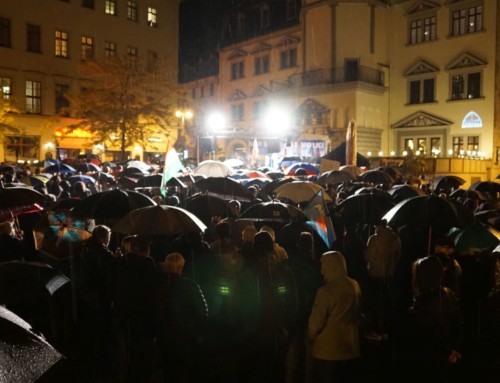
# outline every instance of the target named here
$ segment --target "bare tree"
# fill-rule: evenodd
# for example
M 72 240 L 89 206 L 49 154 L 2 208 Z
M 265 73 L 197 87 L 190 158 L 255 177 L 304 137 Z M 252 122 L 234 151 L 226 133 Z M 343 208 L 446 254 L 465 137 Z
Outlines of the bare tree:
M 19 133 L 19 129 L 12 125 L 13 121 L 13 115 L 20 113 L 14 106 L 12 100 L 7 100 L 0 98 L 0 136 L 4 136 L 7 133 Z
M 151 60 L 114 57 L 101 62 L 95 61 L 86 61 L 81 64 L 80 68 L 83 78 L 82 82 L 83 86 L 79 91 L 68 95 L 71 110 L 79 120 L 69 127 L 84 129 L 92 134 L 94 144 L 114 145 L 118 142 L 120 147 L 122 160 L 125 160 L 125 151 L 127 147 L 138 144 L 144 147 L 148 144 L 152 145 L 150 138 L 170 137 L 176 133 L 176 122 L 173 112 L 172 103 L 176 95 L 174 84 L 169 83 L 167 66 L 159 63 L 157 59 Z

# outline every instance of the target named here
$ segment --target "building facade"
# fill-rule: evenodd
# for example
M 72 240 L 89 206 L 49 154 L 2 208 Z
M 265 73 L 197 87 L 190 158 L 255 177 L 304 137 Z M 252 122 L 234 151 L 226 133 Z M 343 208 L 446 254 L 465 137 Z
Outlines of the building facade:
M 84 60 L 103 60 L 114 55 L 131 57 L 152 56 L 169 62 L 169 82 L 177 84 L 178 28 L 179 0 L 159 0 L 137 1 L 113 0 L 20 0 L 15 1 L 2 1 L 0 5 L 0 81 L 3 100 L 11 100 L 21 113 L 13 116 L 11 125 L 19 129 L 19 133 L 6 135 L 0 147 L 0 161 L 18 161 L 35 162 L 50 157 L 71 158 L 85 152 L 91 152 L 112 160 L 118 148 L 110 148 L 105 153 L 103 145 L 95 145 L 88 133 L 79 129 L 68 134 L 65 128 L 74 122 L 70 105 L 65 96 L 68 92 L 78 92 L 82 85 L 82 75 L 77 66 Z M 146 153 L 152 154 L 156 149 L 152 148 L 127 147 L 128 157 L 144 159 Z M 163 137 L 154 146 L 164 151 L 165 141 Z M 64 118 L 60 116 L 61 109 L 70 107 Z
M 223 110 L 228 121 L 218 141 L 222 156 L 231 157 L 238 152 L 251 153 L 254 139 L 258 141 L 260 153 L 279 151 L 311 159 L 344 141 L 348 124 L 353 119 L 357 128 L 358 151 L 367 156 L 403 156 L 411 150 L 414 154 L 429 158 L 490 159 L 488 174 L 498 174 L 499 130 L 496 126 L 497 88 L 498 4 L 497 0 L 402 0 L 384 1 L 362 0 L 253 0 L 229 11 L 226 32 L 221 42 L 217 97 L 218 110 Z M 277 110 L 284 110 L 287 117 L 268 125 L 265 117 Z

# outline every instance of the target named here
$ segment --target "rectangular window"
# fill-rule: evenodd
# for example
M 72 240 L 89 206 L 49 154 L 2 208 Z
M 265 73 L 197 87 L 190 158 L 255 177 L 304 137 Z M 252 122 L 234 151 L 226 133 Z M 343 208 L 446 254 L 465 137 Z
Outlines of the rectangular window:
M 231 64 L 231 80 L 234 80 L 245 77 L 244 76 L 244 62 L 242 61 L 238 61 L 240 62 L 235 62 Z
M 416 81 L 411 81 L 410 84 L 410 91 L 409 104 L 419 104 L 420 102 L 420 81 L 418 80 Z
M 55 56 L 58 57 L 62 57 L 67 58 L 68 56 L 68 33 L 66 32 L 56 30 L 55 33 Z
M 435 80 L 433 79 L 425 79 L 423 82 L 423 98 L 422 103 L 427 103 L 434 102 L 435 88 Z
M 479 148 L 479 136 L 470 136 L 468 137 L 467 138 L 467 151 L 475 151 L 477 152 Z
M 83 36 L 81 38 L 81 60 L 88 60 L 93 59 L 94 55 L 94 52 L 93 37 Z
M 129 65 L 132 67 L 135 67 L 137 62 L 138 53 L 137 48 L 133 47 L 127 47 L 127 56 L 129 61 Z
M 5 150 L 6 148 L 5 154 L 6 160 L 11 161 L 16 161 L 22 159 L 33 159 L 31 160 L 39 159 L 40 139 L 36 136 L 7 136 L 6 139 Z
M 7 47 L 11 47 L 11 23 L 10 19 L 6 18 L 0 17 L 0 46 Z
M 127 16 L 128 20 L 134 21 L 138 21 L 138 10 L 137 3 L 134 1 L 128 1 L 127 4 Z
M 264 73 L 269 73 L 270 67 L 270 59 L 269 55 L 263 55 L 265 56 L 256 57 L 254 62 L 255 68 L 255 73 L 256 75 Z
M 25 93 L 26 99 L 26 113 L 31 114 L 41 114 L 41 83 L 37 81 L 32 81 L 28 80 L 26 83 Z
M 481 98 L 481 72 L 475 72 L 471 73 L 453 75 L 451 78 L 451 99 L 453 100 L 470 99 Z
M 410 39 L 409 43 L 413 45 L 426 41 L 431 41 L 436 39 L 436 16 L 429 16 L 431 17 L 426 17 L 416 20 L 412 20 L 409 25 L 409 35 Z
M 423 38 L 424 41 L 428 41 L 435 40 L 436 38 L 436 17 L 432 16 L 434 17 L 429 17 L 424 19 L 424 23 Z
M 231 105 L 231 120 L 234 121 L 243 121 L 244 119 L 244 105 L 242 104 L 234 104 L 236 105 Z
M 41 30 L 40 26 L 31 24 L 27 24 L 27 51 L 30 52 L 40 53 L 41 51 Z
M 64 84 L 55 84 L 55 104 L 56 114 L 64 116 L 69 116 L 69 101 L 66 97 L 67 94 L 69 90 L 69 86 Z
M 90 9 L 94 9 L 95 7 L 95 0 L 82 0 L 82 7 L 88 8 Z
M 152 7 L 148 7 L 148 12 L 147 19 L 148 25 L 152 27 L 156 27 L 157 25 L 157 9 Z
M 441 138 L 439 137 L 432 137 L 430 138 L 431 148 L 431 155 L 438 157 L 442 150 L 441 145 Z
M 113 42 L 106 41 L 105 44 L 105 51 L 104 51 L 106 59 L 107 58 L 114 57 L 116 54 L 116 44 Z
M 420 152 L 422 154 L 426 154 L 427 150 L 427 138 L 423 137 L 419 137 L 421 138 L 417 138 L 417 145 L 416 150 Z
M 254 120 L 259 120 L 263 119 L 265 111 L 266 105 L 265 101 L 256 101 L 255 103 L 254 101 L 253 107 L 252 116 Z
M 483 5 L 474 5 L 467 8 L 452 11 L 452 35 L 455 36 L 478 32 L 483 30 Z
M 290 49 L 281 51 L 280 54 L 280 69 L 285 69 L 295 67 L 297 63 L 297 50 L 296 48 L 292 48 Z
M 422 36 L 422 22 L 421 20 L 417 20 L 410 23 L 410 43 L 412 44 L 416 44 L 421 42 Z
M 111 15 L 117 15 L 116 2 L 116 0 L 105 0 L 105 13 Z
M 9 100 L 12 94 L 12 91 L 11 78 L 5 77 L 0 77 L 0 94 L 2 99 L 5 100 Z
M 459 136 L 457 136 L 452 138 L 452 145 L 453 155 L 456 156 L 463 155 L 464 146 L 464 142 L 463 137 Z

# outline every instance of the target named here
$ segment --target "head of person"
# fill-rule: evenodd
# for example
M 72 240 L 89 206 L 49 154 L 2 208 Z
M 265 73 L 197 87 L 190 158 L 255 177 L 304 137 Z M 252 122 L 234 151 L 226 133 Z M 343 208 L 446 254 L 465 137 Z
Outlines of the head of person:
M 321 267 L 321 273 L 326 282 L 341 278 L 347 276 L 347 267 L 346 262 L 344 257 L 341 252 L 335 251 L 330 251 L 323 253 L 320 259 Z
M 120 245 L 121 246 L 121 250 L 124 254 L 132 252 L 132 244 L 135 237 L 138 237 L 135 235 L 130 235 L 123 238 Z
M 184 267 L 185 265 L 185 260 L 183 256 L 179 253 L 178 252 L 174 252 L 167 255 L 162 265 L 162 268 L 165 273 L 172 274 L 181 275 Z
M 419 294 L 433 292 L 437 292 L 441 289 L 443 274 L 443 267 L 438 257 L 434 256 L 429 256 L 420 259 L 415 262 L 413 266 L 413 281 L 415 293 Z
M 230 211 L 235 217 L 239 217 L 241 212 L 241 203 L 237 200 L 231 200 L 230 202 L 229 200 L 228 206 Z
M 150 254 L 151 244 L 151 240 L 143 236 L 135 236 L 132 240 L 132 252 L 140 256 L 148 257 Z
M 230 227 L 229 223 L 224 221 L 225 222 L 220 222 L 216 225 L 215 230 L 217 237 L 222 238 L 229 238 L 231 233 Z
M 108 246 L 111 238 L 111 230 L 108 226 L 104 225 L 98 225 L 96 226 L 95 226 L 92 232 L 92 238 L 99 243 L 105 246 Z
M 270 253 L 274 251 L 274 243 L 272 238 L 270 234 L 266 231 L 260 231 L 255 234 L 253 242 L 253 249 L 256 254 L 262 255 Z
M 242 242 L 245 243 L 249 243 L 251 244 L 253 242 L 255 234 L 257 233 L 257 229 L 253 225 L 249 225 L 245 227 L 242 232 Z
M 298 253 L 299 255 L 303 255 L 312 259 L 314 259 L 314 239 L 313 235 L 309 232 L 305 231 L 306 232 L 301 232 L 298 238 L 297 243 L 297 247 Z
M 455 249 L 455 245 L 453 239 L 448 236 L 444 236 L 437 239 L 435 245 L 434 250 L 435 254 L 443 254 L 449 256 L 453 254 Z
M 275 232 L 273 228 L 267 225 L 265 225 L 261 227 L 260 232 L 268 232 L 271 237 L 273 241 L 274 243 L 276 239 L 275 235 Z
M 14 233 L 14 222 L 12 221 L 5 221 L 0 223 L 0 236 L 12 236 Z

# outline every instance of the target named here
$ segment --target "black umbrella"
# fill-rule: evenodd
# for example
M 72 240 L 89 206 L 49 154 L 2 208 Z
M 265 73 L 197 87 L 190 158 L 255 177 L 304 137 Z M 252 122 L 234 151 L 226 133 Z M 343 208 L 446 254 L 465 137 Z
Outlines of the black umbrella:
M 322 157 L 324 159 L 336 161 L 340 163 L 340 165 L 346 165 L 346 142 L 344 141 L 338 146 L 330 152 Z M 363 156 L 358 152 L 356 155 L 356 166 L 369 166 L 370 162 L 368 158 Z
M 457 176 L 449 175 L 442 175 L 434 178 L 432 185 L 433 190 L 438 193 L 442 191 L 447 192 L 452 189 L 456 189 L 465 183 L 465 180 Z
M 242 201 L 253 201 L 254 197 L 247 188 L 236 181 L 226 177 L 210 177 L 196 181 L 194 186 L 195 190 L 222 198 L 223 199 L 236 199 Z
M 421 196 L 425 195 L 426 193 L 420 189 L 412 186 L 403 184 L 393 185 L 388 191 L 394 201 L 397 203 L 412 197 Z
M 350 173 L 345 171 L 337 170 L 333 170 L 326 172 L 322 173 L 316 182 L 323 185 L 330 184 L 334 184 L 352 181 L 356 180 L 355 179 L 355 177 Z
M 224 218 L 233 216 L 228 206 L 228 201 L 215 196 L 200 193 L 186 199 L 179 204 L 179 207 L 183 208 L 196 215 L 204 224 L 209 226 L 213 216 L 218 216 Z
M 162 182 L 163 177 L 162 174 L 153 174 L 155 175 L 150 175 L 140 178 L 136 183 L 136 187 L 160 187 Z
M 381 184 L 385 187 L 390 187 L 394 183 L 394 179 L 387 173 L 379 170 L 368 170 L 357 177 L 364 182 L 365 182 L 377 185 Z
M 432 229 L 432 237 L 437 238 L 440 236 L 445 235 L 448 230 L 453 227 L 460 227 L 462 224 L 456 210 L 453 205 L 449 200 L 433 195 L 428 195 L 409 198 L 399 203 L 387 213 L 384 217 L 392 226 L 399 227 L 406 225 L 417 227 L 425 231 Z
M 35 190 L 27 187 L 10 187 L 8 188 L 0 188 L 0 210 L 3 210 L 16 207 L 37 204 L 42 204 L 47 201 L 46 196 Z
M 471 185 L 469 189 L 479 191 L 479 192 L 487 194 L 493 198 L 497 197 L 498 193 L 500 193 L 500 184 L 496 182 L 492 181 L 478 181 Z
M 129 212 L 135 209 L 148 206 L 153 206 L 157 204 L 149 197 L 137 191 L 114 189 L 97 193 L 85 198 L 80 201 L 79 205 L 71 210 L 70 215 L 75 217 L 99 219 L 104 220 L 110 219 L 112 220 L 121 218 Z
M 62 355 L 55 349 L 41 336 L 34 333 L 31 328 L 31 325 L 15 314 L 4 307 L 0 306 L 0 377 L 2 382 L 30 383 L 36 381 L 48 370 L 61 359 Z
M 340 203 L 335 209 L 341 216 L 345 222 L 352 223 L 376 224 L 395 204 L 389 195 L 377 194 L 359 194 L 350 196 Z
M 247 209 L 241 214 L 241 218 L 285 222 L 292 220 L 306 221 L 308 219 L 300 209 L 292 205 L 276 201 L 272 201 L 270 202 L 264 202 L 253 205 Z

